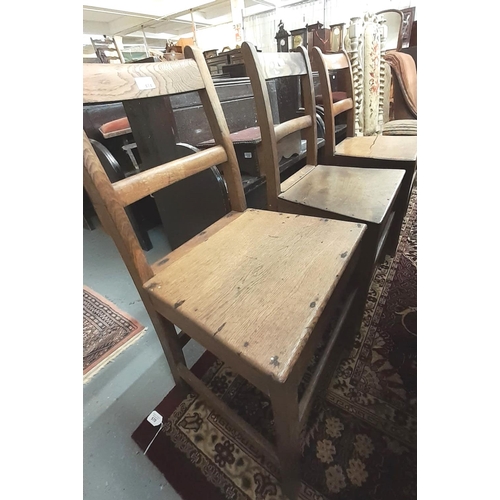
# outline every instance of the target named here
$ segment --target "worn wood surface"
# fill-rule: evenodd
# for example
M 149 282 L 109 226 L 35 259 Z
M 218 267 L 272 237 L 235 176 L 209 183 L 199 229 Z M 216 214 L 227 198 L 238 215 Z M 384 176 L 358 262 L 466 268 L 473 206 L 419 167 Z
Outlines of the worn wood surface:
M 294 132 L 310 127 L 312 123 L 311 117 L 308 115 L 298 117 L 280 124 L 275 125 L 275 136 L 277 141 L 281 140 L 285 137 Z
M 345 51 L 341 51 L 336 53 L 323 53 L 323 56 L 326 67 L 329 70 L 337 70 L 341 69 L 348 68 L 350 64 L 348 56 Z
M 221 164 L 227 160 L 227 154 L 222 146 L 214 146 L 212 148 L 184 157 L 145 171 L 117 182 L 114 186 L 117 194 L 124 206 L 126 206 L 144 197 L 172 184 L 204 170 L 214 165 Z
M 205 85 L 197 65 L 193 60 L 189 59 L 175 61 L 154 63 L 132 64 L 83 64 L 83 103 L 89 103 L 110 102 L 174 94 L 202 89 Z M 140 87 L 143 82 L 154 87 L 141 90 Z M 145 77 L 148 80 L 137 80 Z
M 299 408 L 297 387 L 287 385 L 283 387 L 277 384 L 272 386 L 270 393 L 278 453 L 278 457 L 280 462 L 281 482 L 283 491 L 289 499 L 294 499 L 298 498 L 300 486 L 300 459 L 301 453 Z
M 263 76 L 266 80 L 279 77 L 305 75 L 307 71 L 306 65 L 303 57 L 298 53 L 293 52 L 287 53 L 269 53 L 259 52 L 257 55 Z
M 335 154 L 344 156 L 359 157 L 397 161 L 406 161 L 415 162 L 417 159 L 417 136 L 389 136 L 378 135 L 374 136 L 345 138 L 336 148 Z
M 304 109 L 305 116 L 309 116 L 311 119 L 311 126 L 304 129 L 307 146 L 307 163 L 312 164 L 316 164 L 318 160 L 317 139 L 316 105 L 316 101 L 314 91 L 314 86 L 310 61 L 307 50 L 304 46 L 300 45 L 296 50 L 301 55 L 306 66 L 306 74 L 300 77 L 301 85 L 301 93 Z
M 155 274 L 157 274 L 162 270 L 186 254 L 192 249 L 201 243 L 207 241 L 212 236 L 235 219 L 242 215 L 242 213 L 233 211 L 228 214 L 195 236 L 178 248 L 172 251 L 166 256 L 159 259 L 151 266 Z
M 178 325 L 187 333 L 192 323 L 204 330 L 206 336 L 217 338 L 218 342 L 263 373 L 284 382 L 308 338 L 363 232 L 365 227 L 326 219 L 320 219 L 248 209 L 244 214 L 159 273 L 145 285 L 157 304 L 164 304 L 160 312 L 168 318 L 173 310 L 182 314 L 186 325 Z
M 299 181 L 280 195 L 281 199 L 338 214 L 365 222 L 380 224 L 386 215 L 389 208 L 397 194 L 405 171 L 386 169 L 372 169 L 318 165 Z
M 299 470 L 300 449 L 298 435 L 300 425 L 297 387 L 323 331 L 329 323 L 333 307 L 341 301 L 341 294 L 357 265 L 367 225 L 321 218 L 297 216 L 271 211 L 247 210 L 238 166 L 228 128 L 204 58 L 197 47 L 187 47 L 185 53 L 197 65 L 203 86 L 199 92 L 215 141 L 215 146 L 198 154 L 155 166 L 129 182 L 120 182 L 115 188 L 110 182 L 84 133 L 84 184 L 104 226 L 115 242 L 140 294 L 161 343 L 176 383 L 181 386 L 191 385 L 231 422 L 238 426 L 243 420 L 228 411 L 187 368 L 182 348 L 189 336 L 214 353 L 241 375 L 270 396 L 274 413 L 277 438 L 277 455 L 282 473 L 283 488 L 292 500 L 296 499 L 300 479 Z M 162 259 L 153 268 L 149 265 L 126 216 L 124 205 L 220 161 L 228 187 L 232 212 Z M 118 87 L 93 96 L 97 103 L 118 98 L 132 99 L 131 91 Z M 269 451 L 268 443 L 246 426 L 246 435 L 264 451 Z M 271 113 L 266 134 L 261 125 L 262 140 L 275 132 Z M 170 80 L 169 69 L 166 76 L 155 76 L 156 81 Z M 271 150 L 276 157 L 276 138 L 274 134 Z M 314 98 L 305 102 L 306 109 L 313 108 Z M 306 90 L 311 84 L 309 77 L 301 83 Z M 179 337 L 173 324 L 182 329 L 183 334 Z M 118 75 L 123 75 L 123 68 L 114 68 Z M 315 118 L 309 129 L 315 134 Z M 154 75 L 156 66 L 147 68 Z
M 242 49 L 247 74 L 250 79 L 255 101 L 258 125 L 261 132 L 261 143 L 257 150 L 259 157 L 259 162 L 266 177 L 267 208 L 271 210 L 277 210 L 277 198 L 280 192 L 279 157 L 277 149 L 277 141 L 272 113 L 271 112 L 270 99 L 264 72 L 261 65 L 257 51 L 253 45 L 247 42 L 243 42 Z M 298 56 L 303 57 L 299 54 L 293 55 Z

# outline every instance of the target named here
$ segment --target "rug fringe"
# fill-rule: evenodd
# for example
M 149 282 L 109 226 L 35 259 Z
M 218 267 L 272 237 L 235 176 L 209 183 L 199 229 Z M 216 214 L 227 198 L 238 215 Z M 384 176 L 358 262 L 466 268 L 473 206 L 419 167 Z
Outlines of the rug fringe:
M 146 333 L 147 327 L 144 328 L 144 329 L 136 334 L 105 358 L 93 368 L 86 373 L 83 377 L 83 383 L 84 385 L 90 381 L 99 371 L 103 369 L 106 365 L 115 360 L 115 358 L 134 343 Z

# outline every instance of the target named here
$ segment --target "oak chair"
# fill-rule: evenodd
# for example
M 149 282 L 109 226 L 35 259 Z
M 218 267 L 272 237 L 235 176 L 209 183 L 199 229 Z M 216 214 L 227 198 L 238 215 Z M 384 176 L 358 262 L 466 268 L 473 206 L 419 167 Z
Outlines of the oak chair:
M 372 136 L 354 136 L 354 91 L 351 64 L 346 51 L 324 54 L 318 48 L 314 48 L 313 55 L 315 66 L 318 71 L 322 96 L 331 95 L 330 72 L 342 70 L 342 77 L 338 79 L 344 87 L 346 98 L 334 104 L 330 99 L 324 99 L 323 105 L 325 110 L 325 143 L 322 160 L 328 164 L 343 166 L 350 166 L 404 170 L 405 174 L 401 187 L 402 194 L 399 198 L 396 208 L 395 225 L 400 228 L 408 205 L 412 188 L 416 177 L 417 159 L 417 136 L 388 136 L 379 134 Z M 339 144 L 335 144 L 335 118 L 341 113 L 346 113 L 347 123 L 347 137 Z
M 307 419 L 314 395 L 321 386 L 342 345 L 354 336 L 364 299 L 360 285 L 359 263 L 366 225 L 264 210 L 247 209 L 238 164 L 226 121 L 202 52 L 197 47 L 185 47 L 185 60 L 128 65 L 84 65 L 83 104 L 134 100 L 159 99 L 163 96 L 192 91 L 198 92 L 215 141 L 214 147 L 155 167 L 112 184 L 87 137 L 83 135 L 84 184 L 106 231 L 113 239 L 140 295 L 158 336 L 176 383 L 184 389 L 191 387 L 261 452 L 280 468 L 283 491 L 293 500 L 297 498 L 300 487 L 300 432 Z M 232 211 L 150 267 L 124 209 L 143 197 L 214 165 L 220 165 L 227 187 Z M 193 338 L 271 398 L 276 440 L 275 447 L 236 414 L 187 368 L 182 347 Z M 299 401 L 298 387 L 318 345 L 323 347 L 319 361 Z M 153 107 L 143 105 L 146 114 Z
M 371 278 L 378 262 L 387 254 L 394 254 L 399 236 L 399 228 L 394 225 L 396 203 L 404 171 L 388 169 L 369 169 L 318 164 L 318 159 L 315 100 L 310 61 L 305 48 L 299 47 L 290 53 L 257 53 L 252 43 L 244 42 L 242 48 L 247 74 L 250 79 L 256 104 L 258 124 L 261 130 L 261 143 L 258 149 L 259 163 L 264 166 L 266 177 L 267 205 L 268 209 L 368 224 L 360 272 L 364 294 L 368 293 Z M 269 96 L 266 79 L 294 76 L 300 77 L 304 115 L 279 124 L 274 124 L 269 104 Z M 281 184 L 276 151 L 278 141 L 298 130 L 303 132 L 307 146 L 307 164 Z

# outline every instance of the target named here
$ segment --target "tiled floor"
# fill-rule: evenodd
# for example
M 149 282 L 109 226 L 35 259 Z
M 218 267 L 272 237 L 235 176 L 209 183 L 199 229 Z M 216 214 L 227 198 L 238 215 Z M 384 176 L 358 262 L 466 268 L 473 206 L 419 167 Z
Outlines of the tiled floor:
M 173 381 L 164 355 L 150 321 L 131 279 L 110 237 L 98 226 L 94 231 L 83 230 L 83 283 L 108 299 L 147 327 L 148 332 L 95 375 L 83 388 L 83 476 L 84 496 L 85 500 L 178 500 L 179 496 L 131 439 L 131 435 L 138 425 L 163 398 L 173 386 Z M 160 227 L 149 232 L 154 246 L 146 255 L 152 263 L 170 249 Z M 184 348 L 189 367 L 199 358 L 204 349 L 192 341 Z

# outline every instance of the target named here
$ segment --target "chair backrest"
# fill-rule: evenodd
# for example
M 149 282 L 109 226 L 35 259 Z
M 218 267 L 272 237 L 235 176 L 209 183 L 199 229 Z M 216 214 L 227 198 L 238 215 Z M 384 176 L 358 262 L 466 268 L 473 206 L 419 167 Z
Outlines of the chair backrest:
M 400 52 L 391 51 L 385 55 L 385 60 L 389 63 L 392 73 L 396 78 L 393 78 L 394 94 L 394 119 L 417 119 L 417 71 L 415 61 L 411 55 Z
M 321 92 L 323 99 L 325 130 L 325 144 L 324 149 L 327 157 L 335 153 L 335 117 L 341 113 L 346 112 L 347 137 L 352 137 L 354 134 L 355 111 L 353 78 L 350 60 L 345 50 L 334 53 L 324 53 L 317 47 L 313 47 L 313 53 L 314 65 L 318 72 Z M 346 98 L 334 103 L 332 99 L 330 72 L 342 70 L 342 75 L 340 75 L 338 89 L 345 92 Z
M 386 20 L 387 32 L 384 49 L 387 50 L 401 50 L 403 39 L 403 15 L 402 11 L 394 9 L 388 9 L 375 13 L 380 17 Z
M 317 129 L 315 101 L 311 67 L 307 51 L 303 46 L 299 46 L 295 51 L 287 53 L 267 53 L 257 52 L 253 44 L 244 41 L 242 48 L 246 71 L 251 83 L 255 101 L 258 125 L 261 132 L 261 143 L 258 148 L 259 164 L 263 167 L 266 177 L 267 205 L 270 210 L 277 210 L 277 199 L 281 191 L 277 142 L 295 132 L 304 130 L 307 148 L 306 164 L 317 165 Z M 266 80 L 292 76 L 300 78 L 301 88 L 305 115 L 274 125 Z
M 201 50 L 196 47 L 186 47 L 184 60 L 155 63 L 133 64 L 84 64 L 83 104 L 104 103 L 151 98 L 172 95 L 192 91 L 198 92 L 215 141 L 215 146 L 193 154 L 149 169 L 112 184 L 107 175 L 87 136 L 83 132 L 83 165 L 84 185 L 104 228 L 113 239 L 144 301 L 142 285 L 155 274 L 141 248 L 125 211 L 125 207 L 176 182 L 216 165 L 220 165 L 227 185 L 231 209 L 242 213 L 247 207 L 239 168 L 233 144 L 229 136 L 229 130 L 210 74 Z

